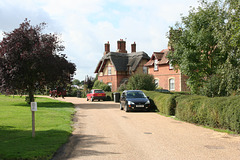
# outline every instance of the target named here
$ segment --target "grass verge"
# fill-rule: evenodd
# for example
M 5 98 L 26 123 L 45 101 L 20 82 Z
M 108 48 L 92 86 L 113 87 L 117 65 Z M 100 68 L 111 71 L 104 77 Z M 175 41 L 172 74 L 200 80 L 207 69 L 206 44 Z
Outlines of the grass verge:
M 74 108 L 73 104 L 54 100 L 46 98 L 36 98 L 36 102 L 38 103 L 38 110 L 35 114 L 36 130 L 36 134 L 35 138 L 32 138 L 32 122 L 31 115 L 30 106 L 25 103 L 25 97 L 21 97 L 15 96 L 14 98 L 2 95 L 0 95 L 0 159 L 51 159 L 53 155 L 56 151 L 62 144 L 66 143 L 72 131 L 72 116 L 74 112 Z

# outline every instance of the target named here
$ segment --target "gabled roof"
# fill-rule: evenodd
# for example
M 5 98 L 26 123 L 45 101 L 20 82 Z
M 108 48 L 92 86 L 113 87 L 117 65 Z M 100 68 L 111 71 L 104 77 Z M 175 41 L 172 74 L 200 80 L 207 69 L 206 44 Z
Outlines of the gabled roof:
M 160 52 L 154 52 L 151 57 L 150 60 L 143 66 L 151 66 L 153 65 L 155 60 L 156 60 L 157 58 L 158 62 L 157 64 L 161 65 L 164 64 L 168 64 L 169 61 L 167 57 L 166 57 L 169 51 L 168 49 L 165 49 Z
M 107 60 L 110 60 L 114 66 L 117 72 L 118 71 L 128 71 L 128 67 L 129 67 L 131 71 L 135 71 L 141 60 L 144 59 L 148 60 L 151 58 L 144 52 L 139 52 L 127 53 L 111 52 L 107 53 L 109 54 L 104 55 L 100 61 L 99 62 L 96 68 L 94 73 L 102 72 Z

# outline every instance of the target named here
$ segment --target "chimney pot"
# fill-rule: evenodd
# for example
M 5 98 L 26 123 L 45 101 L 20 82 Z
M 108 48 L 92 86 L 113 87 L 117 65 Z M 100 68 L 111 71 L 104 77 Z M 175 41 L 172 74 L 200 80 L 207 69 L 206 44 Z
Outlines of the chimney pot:
M 121 40 L 117 41 L 117 52 L 123 53 L 127 53 L 126 48 L 126 41 L 123 41 L 123 39 L 119 39 Z
M 136 45 L 135 41 L 132 45 L 131 43 L 131 52 L 136 52 Z
M 110 47 L 109 40 L 106 44 L 105 42 L 105 48 L 104 55 L 105 55 L 110 52 Z

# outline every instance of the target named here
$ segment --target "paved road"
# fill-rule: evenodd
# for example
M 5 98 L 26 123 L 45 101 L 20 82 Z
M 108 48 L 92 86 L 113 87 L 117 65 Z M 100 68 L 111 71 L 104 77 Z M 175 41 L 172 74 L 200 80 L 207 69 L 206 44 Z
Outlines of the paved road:
M 62 148 L 59 151 L 54 158 L 54 160 L 62 160 L 66 159 L 73 160 L 112 160 L 116 159 L 123 160 L 167 160 L 171 159 L 178 160 L 233 160 L 240 160 L 240 137 L 217 132 L 187 123 L 175 120 L 169 117 L 162 116 L 156 113 L 140 112 L 135 112 L 125 113 L 124 111 L 120 111 L 119 105 L 112 102 L 88 102 L 84 99 L 78 98 L 70 98 L 66 97 L 65 101 L 74 103 L 76 107 L 76 112 L 73 136 L 71 137 L 69 142 Z

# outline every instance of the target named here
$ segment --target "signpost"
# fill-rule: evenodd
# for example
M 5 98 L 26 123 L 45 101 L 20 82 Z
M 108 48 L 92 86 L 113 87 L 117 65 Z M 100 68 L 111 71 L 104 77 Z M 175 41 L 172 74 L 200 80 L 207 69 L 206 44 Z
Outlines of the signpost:
M 35 111 L 37 111 L 37 102 L 31 102 L 31 106 L 32 116 L 32 137 L 35 137 Z

